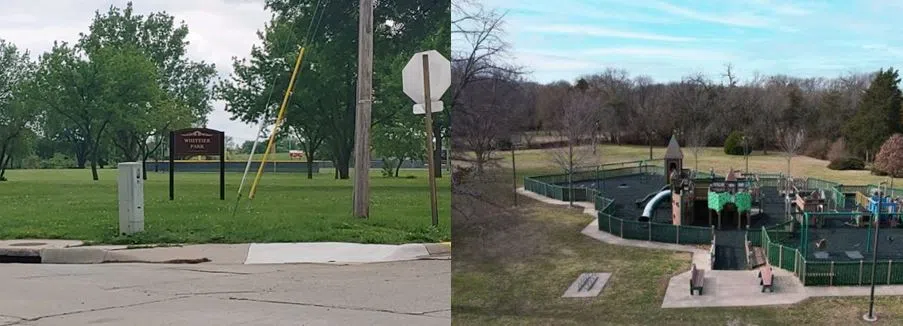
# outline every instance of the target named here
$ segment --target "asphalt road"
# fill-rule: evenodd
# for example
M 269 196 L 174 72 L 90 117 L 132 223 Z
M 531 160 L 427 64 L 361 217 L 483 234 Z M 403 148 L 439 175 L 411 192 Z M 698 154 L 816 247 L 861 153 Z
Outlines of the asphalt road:
M 414 261 L 341 266 L 306 264 L 276 265 L 204 265 L 119 264 L 70 265 L 32 264 L 0 264 L 0 325 L 292 325 L 450 325 L 450 260 Z

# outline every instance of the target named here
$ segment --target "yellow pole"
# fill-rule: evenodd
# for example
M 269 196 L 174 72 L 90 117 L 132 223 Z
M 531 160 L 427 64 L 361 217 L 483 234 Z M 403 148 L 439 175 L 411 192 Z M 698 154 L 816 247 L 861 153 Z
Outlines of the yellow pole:
M 286 91 L 272 131 L 269 137 L 267 148 L 262 157 L 256 176 L 249 193 L 249 199 L 253 199 L 256 192 L 257 186 L 262 175 L 265 164 L 266 164 L 269 153 L 273 150 L 275 136 L 279 128 L 284 117 L 285 108 L 292 92 L 294 88 L 294 84 L 304 53 L 304 49 L 303 46 L 300 50 Z

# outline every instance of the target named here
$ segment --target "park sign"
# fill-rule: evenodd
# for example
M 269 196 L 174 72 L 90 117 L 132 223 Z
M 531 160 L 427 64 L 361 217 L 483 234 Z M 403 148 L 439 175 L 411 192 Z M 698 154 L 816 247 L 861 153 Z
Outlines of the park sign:
M 223 141 L 223 132 L 205 128 L 191 128 L 177 131 L 174 132 L 174 152 L 176 157 L 183 158 L 188 156 L 203 155 L 222 155 L 222 149 L 220 145 Z
M 225 200 L 225 179 L 224 175 L 225 167 L 225 137 L 224 132 L 206 128 L 188 128 L 170 132 L 169 161 L 169 196 L 170 200 L 174 200 L 174 167 L 176 158 L 183 159 L 187 157 L 202 155 L 208 156 L 219 156 L 220 170 L 220 199 Z

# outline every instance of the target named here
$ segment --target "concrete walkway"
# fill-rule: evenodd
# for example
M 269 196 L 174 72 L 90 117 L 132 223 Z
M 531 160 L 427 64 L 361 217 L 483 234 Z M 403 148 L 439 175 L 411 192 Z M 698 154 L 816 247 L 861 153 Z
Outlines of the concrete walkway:
M 264 244 L 205 244 L 131 249 L 126 246 L 82 246 L 79 241 L 57 240 L 9 240 L 0 242 L 0 256 L 40 258 L 40 263 L 67 264 L 127 263 L 201 263 L 224 264 L 264 264 L 309 263 L 349 264 L 434 259 L 450 259 L 450 244 L 415 244 L 393 245 L 338 243 L 286 243 Z
M 795 304 L 811 297 L 868 296 L 870 291 L 869 286 L 804 287 L 799 279 L 791 272 L 778 268 L 774 268 L 774 293 L 761 291 L 756 270 L 736 271 L 711 270 L 709 252 L 692 246 L 624 239 L 598 229 L 598 221 L 594 220 L 580 232 L 585 235 L 609 244 L 686 252 L 692 253 L 692 261 L 699 268 L 706 270 L 704 290 L 703 295 L 690 295 L 689 286 L 690 270 L 670 278 L 661 308 L 726 307 L 779 305 Z M 520 188 L 516 191 L 522 195 L 548 204 L 559 205 L 569 205 L 569 203 L 545 197 Z M 880 296 L 903 295 L 903 285 L 876 286 L 875 294 Z M 584 207 L 584 213 L 596 217 L 597 213 L 594 209 L 594 204 L 586 202 L 574 202 L 575 206 Z

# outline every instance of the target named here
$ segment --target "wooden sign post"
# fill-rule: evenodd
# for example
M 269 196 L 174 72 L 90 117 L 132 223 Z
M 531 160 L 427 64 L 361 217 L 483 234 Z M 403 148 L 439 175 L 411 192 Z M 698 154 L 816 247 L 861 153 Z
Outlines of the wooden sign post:
M 224 132 L 205 128 L 189 128 L 170 132 L 169 161 L 169 199 L 174 201 L 174 166 L 176 156 L 180 159 L 187 157 L 199 155 L 218 155 L 220 159 L 220 199 L 225 200 L 225 178 L 224 174 L 225 166 L 225 139 Z

